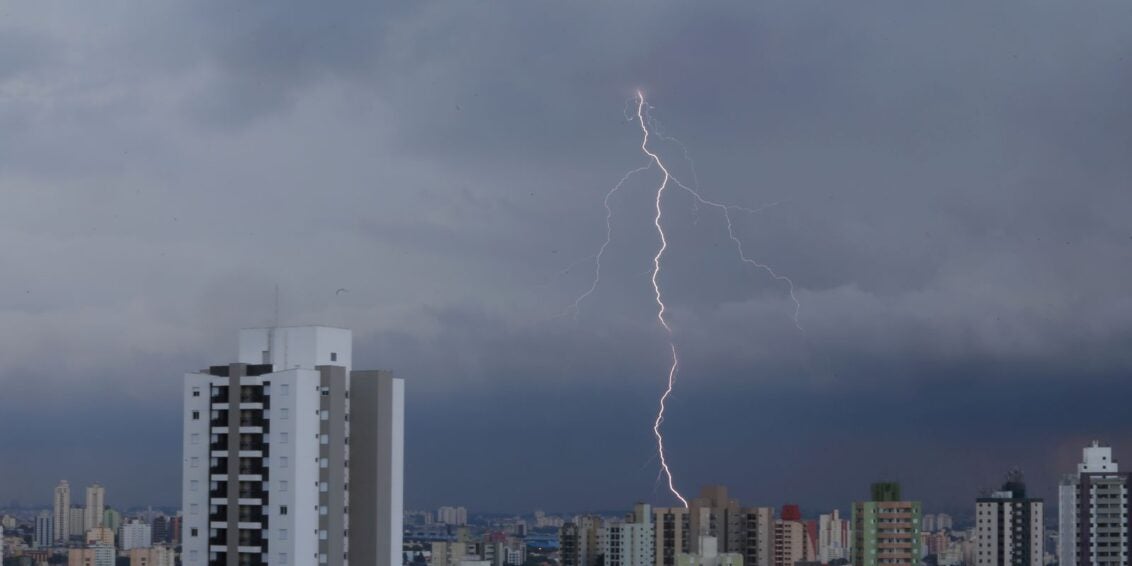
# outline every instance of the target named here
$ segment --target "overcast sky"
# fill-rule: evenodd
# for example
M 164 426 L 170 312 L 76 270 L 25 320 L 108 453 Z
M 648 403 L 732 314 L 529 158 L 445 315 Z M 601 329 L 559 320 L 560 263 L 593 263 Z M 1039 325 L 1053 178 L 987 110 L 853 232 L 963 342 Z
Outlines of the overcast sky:
M 1036 493 L 1050 498 L 1091 437 L 1111 443 L 1132 464 L 1132 294 L 1132 104 L 1132 6 L 1126 0 L 982 2 L 462 2 L 195 2 L 3 3 L 0 18 L 0 501 L 46 504 L 58 479 L 106 484 L 112 506 L 179 503 L 181 378 L 184 372 L 233 360 L 237 329 L 271 323 L 274 285 L 280 286 L 281 323 L 342 325 L 355 331 L 355 368 L 390 368 L 407 380 L 406 506 L 464 504 L 473 511 L 625 509 L 637 500 L 673 503 L 659 484 L 650 427 L 668 359 L 647 277 L 658 242 L 652 223 L 656 168 L 633 177 L 612 199 L 613 231 L 599 286 L 574 316 L 559 316 L 591 283 L 593 254 L 605 239 L 604 195 L 626 171 L 644 165 L 639 127 L 625 119 L 626 102 L 642 88 L 664 133 L 684 143 L 654 142 L 675 173 L 712 199 L 765 211 L 735 214 L 735 228 L 748 253 L 792 278 L 801 307 L 799 332 L 784 285 L 738 260 L 719 213 L 673 191 L 663 201 L 670 244 L 660 278 L 683 363 L 664 427 L 677 484 L 687 495 L 707 482 L 724 482 L 747 504 L 801 503 L 807 515 L 860 498 L 874 479 L 897 479 L 930 510 L 962 510 L 1019 465 Z

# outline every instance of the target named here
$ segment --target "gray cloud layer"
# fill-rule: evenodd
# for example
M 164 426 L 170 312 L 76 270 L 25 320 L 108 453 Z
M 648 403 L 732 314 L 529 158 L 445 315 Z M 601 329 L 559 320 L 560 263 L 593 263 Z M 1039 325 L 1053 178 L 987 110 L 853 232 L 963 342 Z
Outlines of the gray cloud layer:
M 1114 400 L 1132 363 L 1130 190 L 1131 9 L 1115 1 L 1070 6 L 1055 2 L 844 5 L 650 2 L 335 4 L 101 4 L 98 11 L 27 5 L 5 7 L 0 23 L 0 266 L 0 387 L 5 450 L 27 457 L 3 459 L 1 496 L 45 501 L 55 475 L 104 481 L 123 503 L 176 503 L 179 374 L 230 357 L 237 328 L 270 322 L 273 285 L 282 286 L 284 323 L 326 323 L 354 328 L 361 366 L 390 367 L 410 379 L 409 504 L 467 503 L 476 508 L 616 508 L 655 493 L 648 423 L 665 367 L 646 271 L 656 244 L 650 213 L 655 170 L 632 179 L 614 199 L 614 237 L 598 288 L 575 319 L 557 316 L 589 285 L 591 255 L 605 234 L 601 198 L 625 171 L 643 164 L 637 129 L 623 117 L 623 102 L 643 87 L 665 132 L 685 142 L 705 196 L 742 205 L 781 204 L 735 222 L 748 251 L 794 279 L 802 306 L 799 333 L 783 285 L 737 261 L 718 214 L 673 191 L 665 202 L 672 244 L 662 279 L 685 360 L 668 428 L 682 487 L 723 479 L 751 501 L 773 505 L 784 491 L 808 505 L 842 505 L 855 494 L 839 490 L 881 475 L 900 476 L 935 506 L 961 506 L 1009 466 L 1023 462 L 1045 490 L 1091 434 L 1127 447 L 1131 422 Z M 683 180 L 694 178 L 679 146 L 657 142 Z M 851 480 L 819 488 L 835 472 Z

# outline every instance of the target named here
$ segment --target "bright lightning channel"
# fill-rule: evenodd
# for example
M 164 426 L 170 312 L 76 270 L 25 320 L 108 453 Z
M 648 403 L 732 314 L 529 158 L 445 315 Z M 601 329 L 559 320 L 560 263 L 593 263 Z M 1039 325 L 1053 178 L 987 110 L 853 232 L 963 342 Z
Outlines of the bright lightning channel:
M 666 388 L 659 401 L 658 411 L 653 426 L 660 464 L 666 477 L 669 489 L 678 500 L 687 508 L 689 503 L 675 487 L 673 475 L 667 463 L 664 447 L 663 436 L 660 430 L 666 408 L 666 403 L 672 392 L 679 363 L 678 355 L 672 331 L 664 316 L 666 309 L 658 282 L 658 278 L 661 267 L 660 261 L 667 248 L 667 240 L 662 224 L 662 196 L 672 177 L 667 168 L 656 153 L 651 152 L 648 148 L 649 133 L 644 116 L 645 99 L 642 92 L 638 90 L 637 95 L 638 99 L 637 118 L 642 130 L 641 150 L 650 158 L 650 164 L 655 162 L 663 174 L 663 179 L 657 190 L 655 200 L 656 212 L 654 223 L 660 239 L 661 245 L 653 259 L 654 268 L 652 272 L 651 279 L 658 307 L 657 319 L 667 334 L 672 357 L 672 361 L 669 369 Z
M 785 283 L 794 306 L 793 320 L 796 327 L 802 332 L 799 316 L 801 305 L 796 296 L 793 281 L 767 265 L 747 256 L 734 228 L 731 214 L 732 210 L 755 214 L 781 203 L 775 202 L 756 208 L 748 208 L 709 200 L 671 174 L 659 155 L 649 149 L 650 131 L 648 126 L 659 127 L 648 114 L 646 98 L 639 89 L 636 94 L 636 118 L 630 117 L 628 103 L 626 107 L 626 119 L 639 123 L 642 133 L 641 151 L 649 158 L 647 164 L 627 172 L 605 196 L 603 203 L 606 211 L 606 238 L 596 254 L 590 258 L 595 262 L 594 278 L 590 287 L 580 295 L 566 312 L 572 312 L 577 318 L 581 303 L 595 291 L 600 282 L 602 258 L 612 239 L 612 210 L 609 199 L 633 176 L 648 169 L 655 163 L 664 176 L 656 191 L 654 223 L 661 243 L 653 259 L 650 279 L 658 309 L 657 320 L 667 334 L 671 357 L 665 389 L 659 400 L 658 409 L 653 427 L 661 469 L 670 491 L 687 508 L 689 501 L 676 489 L 674 478 L 667 461 L 661 425 L 664 421 L 667 402 L 672 394 L 680 362 L 672 329 L 664 315 L 667 310 L 659 283 L 662 259 L 668 247 L 667 237 L 662 224 L 663 211 L 662 200 L 670 182 L 691 195 L 697 203 L 717 209 L 723 214 L 729 237 L 735 245 L 740 260 L 765 272 L 777 281 Z M 686 146 L 678 140 L 655 132 L 657 138 L 676 143 L 682 148 L 694 174 L 694 166 Z

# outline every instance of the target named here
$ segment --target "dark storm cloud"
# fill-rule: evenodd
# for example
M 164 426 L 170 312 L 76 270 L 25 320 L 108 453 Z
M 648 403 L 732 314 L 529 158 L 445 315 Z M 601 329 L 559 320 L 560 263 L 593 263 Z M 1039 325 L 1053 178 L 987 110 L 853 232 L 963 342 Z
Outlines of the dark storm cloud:
M 657 242 L 651 216 L 656 170 L 634 177 L 614 199 L 614 230 L 600 285 L 575 318 L 566 309 L 590 283 L 592 255 L 605 233 L 601 198 L 625 171 L 641 164 L 639 130 L 623 116 L 625 101 L 643 87 L 665 132 L 682 140 L 695 161 L 695 176 L 677 144 L 653 140 L 685 182 L 696 179 L 707 197 L 751 207 L 779 203 L 757 214 L 734 214 L 746 251 L 792 278 L 802 305 L 799 332 L 784 285 L 737 261 L 718 214 L 674 190 L 664 201 L 671 246 L 661 278 L 684 357 L 668 429 L 681 487 L 724 480 L 751 502 L 776 505 L 782 492 L 808 506 L 842 505 L 875 475 L 898 476 L 933 506 L 958 508 L 1010 466 L 1021 462 L 1044 487 L 1071 465 L 1077 445 L 1095 434 L 1126 448 L 1131 421 L 1119 410 L 1088 411 L 1097 390 L 1117 388 L 1131 367 L 1132 305 L 1124 283 L 1132 277 L 1129 175 L 1132 11 L 1121 1 L 1069 7 L 1055 2 L 837 5 L 805 3 L 445 3 L 316 5 L 279 3 L 105 5 L 96 14 L 14 6 L 0 31 L 0 230 L 5 278 L 0 304 L 0 381 L 16 413 L 5 412 L 5 431 L 32 417 L 26 406 L 63 418 L 36 443 L 7 434 L 4 449 L 27 453 L 51 470 L 4 467 L 17 491 L 46 497 L 56 476 L 92 477 L 118 490 L 124 503 L 176 503 L 179 374 L 231 357 L 236 328 L 271 322 L 273 287 L 281 286 L 283 323 L 326 323 L 354 328 L 360 366 L 391 367 L 409 379 L 408 503 L 467 503 L 475 509 L 618 507 L 653 494 L 655 472 L 648 424 L 665 367 L 647 272 Z M 59 456 L 96 413 L 108 431 L 148 426 L 141 457 L 112 435 L 93 436 L 105 458 Z M 140 457 L 159 462 L 144 483 L 112 470 L 141 466 Z

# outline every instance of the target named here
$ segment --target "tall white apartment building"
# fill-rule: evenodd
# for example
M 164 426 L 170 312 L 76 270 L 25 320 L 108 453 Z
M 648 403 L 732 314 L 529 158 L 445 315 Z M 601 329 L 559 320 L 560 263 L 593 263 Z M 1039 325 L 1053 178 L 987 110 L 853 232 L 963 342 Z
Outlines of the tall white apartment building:
M 1129 564 L 1130 527 L 1129 512 L 1132 477 L 1128 472 L 1121 472 L 1110 447 L 1100 445 L 1099 441 L 1094 441 L 1083 450 L 1083 461 L 1078 464 L 1077 472 L 1066 477 L 1059 486 L 1059 566 L 1125 566 Z
M 105 489 L 97 483 L 86 488 L 86 505 L 84 515 L 84 531 L 103 526 L 104 515 Z
M 403 409 L 404 382 L 385 371 L 352 371 L 352 336 L 349 330 L 317 326 L 247 329 L 240 332 L 237 362 L 185 375 L 184 392 L 182 563 L 186 566 L 312 565 L 317 564 L 398 566 L 402 562 Z
M 850 543 L 852 539 L 849 521 L 840 517 L 839 511 L 835 509 L 830 514 L 820 514 L 818 522 L 818 561 L 824 564 L 836 559 L 851 559 Z
M 71 533 L 70 526 L 71 497 L 69 484 L 66 480 L 62 480 L 54 490 L 53 503 L 53 532 L 55 541 L 65 543 L 68 539 Z
M 1044 563 L 1043 546 L 1044 531 L 1043 524 L 1043 502 L 1039 499 L 1027 498 L 1025 487 L 1020 474 L 1013 473 L 1001 490 L 976 500 L 976 537 L 975 566 L 1040 566 Z
M 654 535 L 651 508 L 648 504 L 638 503 L 631 514 L 623 521 L 608 522 L 600 529 L 599 540 L 600 551 L 604 558 L 604 566 L 654 566 Z
M 121 525 L 118 538 L 119 542 L 119 548 L 124 551 L 135 549 L 144 549 L 152 546 L 152 531 L 150 526 L 139 520 L 133 520 L 125 524 Z

